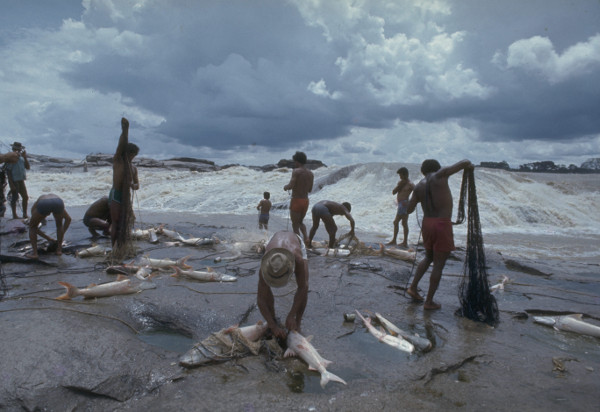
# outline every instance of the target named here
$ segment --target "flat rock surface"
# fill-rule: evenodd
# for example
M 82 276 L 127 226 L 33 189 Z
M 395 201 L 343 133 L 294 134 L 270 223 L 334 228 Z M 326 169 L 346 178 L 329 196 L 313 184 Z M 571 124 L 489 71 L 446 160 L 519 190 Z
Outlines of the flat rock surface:
M 300 359 L 276 357 L 268 352 L 187 370 L 178 365 L 179 357 L 199 341 L 224 328 L 244 320 L 243 326 L 262 319 L 255 303 L 260 254 L 253 248 L 266 235 L 243 228 L 256 226 L 256 216 L 201 216 L 143 213 L 146 226 L 165 225 L 186 237 L 211 237 L 221 239 L 219 244 L 197 247 L 169 246 L 170 239 L 160 236 L 158 245 L 138 240 L 136 261 L 142 256 L 176 259 L 191 255 L 187 262 L 199 271 L 208 266 L 239 278 L 235 283 L 207 283 L 171 277 L 171 271 L 160 272 L 153 280 L 157 287 L 136 294 L 84 300 L 80 297 L 64 301 L 53 299 L 65 292 L 58 280 L 82 287 L 116 280 L 104 271 L 109 263 L 108 257 L 77 258 L 74 251 L 93 244 L 80 220 L 84 210 L 68 210 L 75 220 L 66 236 L 67 253 L 60 257 L 50 254 L 40 256 L 48 265 L 32 263 L 2 263 L 2 274 L 8 292 L 0 303 L 0 362 L 1 366 L 0 410 L 30 410 L 180 410 L 469 410 L 595 410 L 600 403 L 600 339 L 559 331 L 533 322 L 533 314 L 584 313 L 588 322 L 600 325 L 600 282 L 598 265 L 569 262 L 539 262 L 487 252 L 489 282 L 498 283 L 504 274 L 511 279 L 502 292 L 494 292 L 501 312 L 500 324 L 495 328 L 454 315 L 459 306 L 458 287 L 462 275 L 464 254 L 459 248 L 448 262 L 436 298 L 443 309 L 430 312 L 406 298 L 404 290 L 415 269 L 412 263 L 385 256 L 352 254 L 348 257 L 309 256 L 309 298 L 302 324 L 302 335 L 313 336 L 312 343 L 323 357 L 334 362 L 327 369 L 346 380 L 347 386 L 332 381 L 322 390 L 318 372 L 309 371 Z M 428 338 L 435 344 L 431 352 L 406 354 L 377 341 L 359 322 L 344 322 L 344 314 L 356 310 L 373 317 L 376 311 L 403 329 Z M 22 256 L 28 234 L 9 233 L 1 237 L 1 255 Z M 292 304 L 295 287 L 294 282 L 274 291 L 277 315 L 283 320 Z M 286 230 L 285 220 L 272 218 L 270 230 Z M 359 237 L 376 245 L 377 240 L 359 232 Z M 429 273 L 419 285 L 426 294 Z M 108 247 L 110 242 L 104 238 L 97 242 Z M 55 222 L 48 220 L 50 234 Z M 417 260 L 424 255 L 419 248 Z

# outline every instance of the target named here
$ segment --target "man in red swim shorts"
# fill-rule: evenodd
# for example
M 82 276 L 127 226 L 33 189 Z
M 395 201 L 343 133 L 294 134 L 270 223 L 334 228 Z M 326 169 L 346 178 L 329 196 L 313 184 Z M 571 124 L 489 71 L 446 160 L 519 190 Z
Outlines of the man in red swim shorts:
M 293 157 L 295 165 L 290 182 L 284 186 L 284 190 L 292 190 L 290 206 L 290 218 L 292 222 L 292 230 L 299 236 L 301 231 L 305 244 L 308 240 L 306 229 L 303 220 L 308 210 L 309 203 L 308 194 L 312 191 L 314 176 L 312 172 L 304 167 L 308 159 L 305 153 L 297 151 Z
M 424 215 L 422 226 L 423 243 L 426 251 L 426 256 L 418 265 L 413 281 L 407 292 L 414 301 L 420 302 L 424 301 L 424 309 L 429 310 L 438 309 L 442 306 L 432 300 L 438 287 L 446 261 L 450 254 L 455 248 L 453 239 L 452 224 L 451 220 L 453 205 L 452 195 L 448 183 L 448 178 L 461 170 L 474 167 L 469 160 L 464 160 L 448 167 L 442 168 L 437 160 L 429 159 L 422 162 L 421 171 L 425 178 L 420 181 L 415 188 L 408 204 L 408 214 L 412 213 L 420 202 Z M 425 299 L 419 295 L 417 287 L 421 279 L 429 267 L 433 262 L 433 268 L 431 272 L 428 293 Z

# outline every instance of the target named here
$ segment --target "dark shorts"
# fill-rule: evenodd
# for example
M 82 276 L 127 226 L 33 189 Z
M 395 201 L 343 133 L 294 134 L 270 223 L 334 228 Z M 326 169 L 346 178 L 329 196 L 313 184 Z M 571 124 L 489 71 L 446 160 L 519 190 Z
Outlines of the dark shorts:
M 312 209 L 312 214 L 313 218 L 321 218 L 324 216 L 331 216 L 331 213 L 325 204 L 319 203 L 321 204 L 316 204 Z
M 112 188 L 111 189 L 109 193 L 109 203 L 114 201 L 115 202 L 121 204 L 122 202 L 122 192 L 119 190 Z
M 64 204 L 63 200 L 57 197 L 52 198 L 47 198 L 38 200 L 37 203 L 36 208 L 39 213 L 44 216 L 47 216 L 51 214 L 61 214 L 64 210 Z
M 307 198 L 292 198 L 291 200 L 290 207 L 290 211 L 302 214 L 304 216 L 306 213 L 308 209 L 309 203 L 309 199 Z
M 265 214 L 260 214 L 259 217 L 259 223 L 263 224 L 267 224 L 269 220 L 269 214 L 267 213 Z
M 423 219 L 422 227 L 423 243 L 426 250 L 432 250 L 435 252 L 450 252 L 456 249 L 453 240 L 453 234 L 452 223 L 449 218 L 429 218 L 427 217 Z
M 408 213 L 408 200 L 402 200 L 398 202 L 397 213 L 399 215 L 407 215 Z
M 92 217 L 86 214 L 85 216 L 84 214 L 83 221 L 84 225 L 89 227 L 90 225 L 90 221 L 92 218 Z

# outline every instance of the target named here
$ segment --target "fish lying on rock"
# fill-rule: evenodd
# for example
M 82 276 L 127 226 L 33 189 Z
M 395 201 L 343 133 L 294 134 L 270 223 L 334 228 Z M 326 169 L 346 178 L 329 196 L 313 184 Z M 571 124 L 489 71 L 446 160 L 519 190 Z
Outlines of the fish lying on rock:
M 376 329 L 371 323 L 371 319 L 366 319 L 362 316 L 358 310 L 355 310 L 356 313 L 363 322 L 370 333 L 374 336 L 381 342 L 385 343 L 397 349 L 410 353 L 414 352 L 414 345 L 409 342 L 401 337 L 388 334 L 382 331 Z
M 412 335 L 404 331 L 386 319 L 380 314 L 376 313 L 376 318 L 387 331 L 389 333 L 396 336 L 400 336 L 408 341 L 414 345 L 418 350 L 425 352 L 429 351 L 432 347 L 432 343 L 429 339 L 423 338 L 416 334 Z
M 221 362 L 251 354 L 258 355 L 261 345 L 260 339 L 264 336 L 268 328 L 266 323 L 259 320 L 256 324 L 242 327 L 235 325 L 212 334 L 207 338 L 197 344 L 180 358 L 179 363 L 182 367 L 191 368 L 201 366 L 216 362 Z
M 76 254 L 77 256 L 82 258 L 85 257 L 101 256 L 106 254 L 108 249 L 103 246 L 97 245 L 91 247 L 77 251 Z
M 557 330 L 568 331 L 600 338 L 600 326 L 594 325 L 590 323 L 583 321 L 582 314 L 571 314 L 573 315 L 557 316 L 534 316 L 534 321 L 538 323 L 550 326 Z
M 327 371 L 326 367 L 333 362 L 322 358 L 310 342 L 312 337 L 306 338 L 296 331 L 289 331 L 287 338 L 287 344 L 288 348 L 283 357 L 297 356 L 304 360 L 308 365 L 310 370 L 317 370 L 321 375 L 320 384 L 323 389 L 329 381 L 333 381 L 345 384 L 347 384 L 343 379 L 332 373 Z
M 212 268 L 208 267 L 206 271 L 183 270 L 176 266 L 171 266 L 175 270 L 175 274 L 170 275 L 174 277 L 183 276 L 193 279 L 202 281 L 225 282 L 230 282 L 237 281 L 237 278 L 234 276 L 224 274 L 214 271 Z
M 146 281 L 142 282 L 124 277 L 126 276 L 119 275 L 116 281 L 106 283 L 98 285 L 94 284 L 90 284 L 87 288 L 80 289 L 66 282 L 57 282 L 67 289 L 66 293 L 56 298 L 58 300 L 69 300 L 78 296 L 83 296 L 85 300 L 94 298 L 137 293 L 143 290 L 155 288 L 157 286 L 151 282 Z
M 167 269 L 175 266 L 186 269 L 191 269 L 192 267 L 185 263 L 192 255 L 189 255 L 174 261 L 168 258 L 162 259 L 155 259 L 145 256 L 140 259 L 140 266 L 149 266 L 155 269 Z

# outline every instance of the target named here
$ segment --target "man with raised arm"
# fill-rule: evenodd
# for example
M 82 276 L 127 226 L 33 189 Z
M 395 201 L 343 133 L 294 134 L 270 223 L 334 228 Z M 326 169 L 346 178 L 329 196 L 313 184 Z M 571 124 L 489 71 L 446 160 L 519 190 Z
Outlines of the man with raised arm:
M 129 202 L 129 198 L 130 189 L 136 187 L 137 173 L 131 163 L 133 159 L 139 152 L 139 146 L 128 142 L 128 135 L 129 123 L 126 118 L 121 118 L 122 131 L 115 154 L 113 158 L 113 185 L 109 194 L 109 202 L 111 222 L 110 232 L 111 236 L 111 242 L 114 249 L 116 240 L 124 235 L 120 233 L 128 228 L 122 226 L 126 221 L 124 214 L 129 213 L 129 206 L 125 202 Z
M 453 207 L 453 200 L 447 178 L 461 170 L 474 167 L 470 160 L 463 160 L 451 166 L 442 168 L 437 160 L 427 159 L 422 163 L 421 172 L 426 177 L 417 184 L 409 201 L 408 209 L 409 214 L 414 211 L 418 203 L 420 203 L 424 214 L 422 225 L 423 244 L 426 252 L 425 258 L 419 263 L 413 280 L 407 292 L 415 302 L 424 302 L 424 309 L 429 310 L 441 309 L 441 305 L 432 300 L 438 287 L 446 261 L 450 254 L 455 248 L 454 244 L 451 218 Z M 429 267 L 433 262 L 433 268 L 431 272 L 428 292 L 425 300 L 418 292 L 418 286 L 419 282 Z
M 408 215 L 407 210 L 409 197 L 415 186 L 408 178 L 409 175 L 407 167 L 401 167 L 397 172 L 401 179 L 391 193 L 397 195 L 397 211 L 395 219 L 393 223 L 393 228 L 394 228 L 392 240 L 387 245 L 396 245 L 398 232 L 399 232 L 399 223 L 402 222 L 403 232 L 403 242 L 399 245 L 406 248 L 409 230 L 408 225 Z
M 306 229 L 303 220 L 308 210 L 309 203 L 308 194 L 312 191 L 314 176 L 312 172 L 304 167 L 308 159 L 305 153 L 297 151 L 293 157 L 295 165 L 290 182 L 284 186 L 284 190 L 292 190 L 290 206 L 290 218 L 292 222 L 292 230 L 299 235 L 302 233 L 304 243 L 308 240 Z

